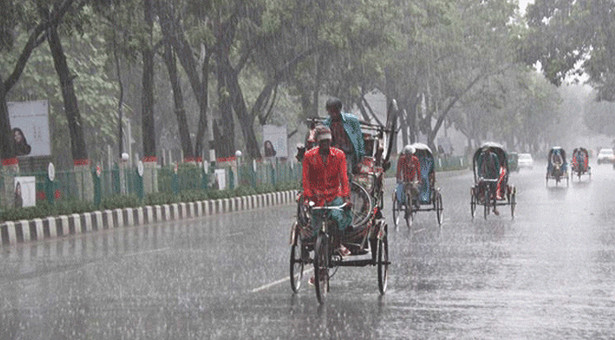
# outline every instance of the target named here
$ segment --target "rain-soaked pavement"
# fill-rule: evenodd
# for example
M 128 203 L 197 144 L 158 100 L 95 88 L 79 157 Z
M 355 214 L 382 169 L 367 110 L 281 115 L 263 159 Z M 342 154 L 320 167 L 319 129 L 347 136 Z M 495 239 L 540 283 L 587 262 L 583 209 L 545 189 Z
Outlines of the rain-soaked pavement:
M 594 166 L 591 181 L 545 187 L 544 166 L 511 174 L 510 182 L 518 186 L 518 202 L 515 221 L 510 219 L 510 211 L 502 207 L 500 216 L 471 219 L 469 211 L 471 175 L 468 171 L 437 175 L 444 199 L 445 222 L 439 229 L 433 211 L 418 214 L 412 229 L 391 230 L 389 243 L 391 260 L 389 288 L 384 297 L 378 294 L 376 268 L 341 268 L 331 282 L 331 291 L 324 307 L 318 304 L 313 289 L 304 282 L 299 294 L 292 294 L 288 280 L 289 254 L 288 241 L 294 208 L 290 206 L 142 227 L 131 227 L 0 249 L 0 339 L 191 339 L 214 338 L 476 338 L 513 339 L 615 338 L 615 172 L 609 165 Z M 390 203 L 387 199 L 387 219 L 391 224 Z

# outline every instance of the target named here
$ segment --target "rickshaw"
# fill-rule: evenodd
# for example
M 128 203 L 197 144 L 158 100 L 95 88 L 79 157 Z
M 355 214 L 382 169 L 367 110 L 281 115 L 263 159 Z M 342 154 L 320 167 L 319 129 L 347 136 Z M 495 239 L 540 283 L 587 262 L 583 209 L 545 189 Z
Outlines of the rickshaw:
M 576 173 L 579 182 L 581 179 L 581 175 L 587 174 L 591 181 L 591 168 L 589 165 L 589 155 L 587 149 L 583 148 L 584 147 L 574 148 L 572 155 L 571 166 L 571 181 Z
M 516 203 L 516 188 L 512 185 L 508 184 L 509 170 L 508 158 L 503 146 L 497 143 L 487 142 L 482 145 L 473 155 L 473 161 L 474 184 L 471 188 L 471 215 L 473 219 L 477 210 L 477 206 L 482 205 L 484 209 L 484 217 L 486 220 L 493 207 L 509 205 L 511 210 L 511 218 L 514 219 Z M 485 178 L 484 170 L 482 169 L 486 154 L 483 151 L 487 149 L 497 157 L 497 166 L 499 169 L 497 176 L 489 176 L 489 178 Z
M 414 143 L 415 154 L 419 160 L 421 171 L 421 179 L 418 189 L 418 197 L 412 197 L 411 192 L 405 188 L 405 198 L 404 202 L 399 202 L 397 193 L 398 187 L 393 194 L 393 220 L 396 227 L 397 228 L 402 215 L 406 221 L 407 226 L 410 227 L 415 214 L 420 211 L 435 211 L 438 225 L 442 224 L 442 214 L 443 210 L 442 197 L 440 190 L 436 185 L 435 174 L 435 165 L 433 153 L 427 145 L 420 143 Z
M 341 233 L 337 232 L 326 212 L 329 210 L 344 209 L 346 205 L 317 207 L 311 202 L 305 205 L 302 193 L 297 196 L 297 217 L 291 228 L 290 241 L 290 277 L 291 289 L 296 293 L 300 288 L 305 266 L 312 264 L 314 268 L 314 285 L 318 302 L 323 304 L 330 289 L 329 282 L 340 267 L 353 267 L 376 266 L 379 292 L 383 295 L 387 290 L 389 260 L 388 251 L 388 227 L 382 214 L 383 203 L 384 173 L 390 165 L 389 159 L 396 133 L 396 105 L 394 101 L 389 105 L 385 126 L 361 121 L 361 126 L 364 136 L 366 154 L 358 167 L 358 173 L 354 174 L 350 184 L 352 209 L 352 228 Z M 333 250 L 334 241 L 339 241 L 351 251 L 351 256 L 342 256 Z M 318 211 L 326 213 L 315 231 L 311 225 L 312 216 Z M 325 120 L 322 118 L 311 118 L 310 122 Z M 297 152 L 302 155 L 302 149 Z
M 569 186 L 569 181 L 566 158 L 566 154 L 564 149 L 558 146 L 556 146 L 551 148 L 548 154 L 547 161 L 548 159 L 546 178 L 546 183 L 547 187 L 550 179 L 554 180 L 556 185 L 557 186 L 561 180 L 566 179 L 566 185 Z

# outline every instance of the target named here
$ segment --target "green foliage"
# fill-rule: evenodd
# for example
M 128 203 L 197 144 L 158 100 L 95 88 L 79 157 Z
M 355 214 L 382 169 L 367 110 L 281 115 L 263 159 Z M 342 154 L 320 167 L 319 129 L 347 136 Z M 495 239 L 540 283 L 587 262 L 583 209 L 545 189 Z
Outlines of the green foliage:
M 50 204 L 45 201 L 38 201 L 36 207 L 17 208 L 13 208 L 2 211 L 1 220 L 8 221 L 22 220 L 25 219 L 41 218 L 49 216 L 54 216 L 75 214 L 96 210 L 92 202 L 86 202 L 79 200 L 72 200 L 70 201 L 63 201 L 55 202 L 55 204 Z
M 140 199 L 136 195 L 132 194 L 128 195 L 121 195 L 116 195 L 110 196 L 102 199 L 100 207 L 102 209 L 117 209 L 131 207 L 137 207 L 141 205 Z
M 284 182 L 276 183 L 275 190 L 273 191 L 281 191 L 296 190 L 300 189 L 300 186 L 298 182 L 296 181 L 287 181 L 289 182 Z
M 257 194 L 257 193 L 256 189 L 250 186 L 241 185 L 241 186 L 236 187 L 234 190 L 234 196 L 248 196 L 252 195 Z
M 175 195 L 170 192 L 158 192 L 154 193 L 150 193 L 144 196 L 144 205 L 161 205 L 175 203 L 179 203 L 179 196 Z
M 201 201 L 209 199 L 209 196 L 208 191 L 204 190 L 192 189 L 194 190 L 186 190 L 181 192 L 179 196 L 181 202 L 192 202 Z
M 544 75 L 554 84 L 559 85 L 576 77 L 583 73 L 589 76 L 589 82 L 598 91 L 597 100 L 615 101 L 615 42 L 612 38 L 612 34 L 615 30 L 615 21 L 612 14 L 615 10 L 615 2 L 598 0 L 576 1 L 572 0 L 556 1 L 537 0 L 527 8 L 527 20 L 530 31 L 525 37 L 519 54 L 527 64 L 534 65 L 537 61 L 541 64 Z

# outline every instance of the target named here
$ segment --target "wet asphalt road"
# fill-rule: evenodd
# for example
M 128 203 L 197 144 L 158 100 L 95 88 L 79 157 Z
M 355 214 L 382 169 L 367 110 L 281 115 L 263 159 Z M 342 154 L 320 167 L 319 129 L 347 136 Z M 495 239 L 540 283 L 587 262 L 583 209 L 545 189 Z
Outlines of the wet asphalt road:
M 326 305 L 320 307 L 305 277 L 300 293 L 292 294 L 288 279 L 289 256 L 288 239 L 293 216 L 293 205 L 178 222 L 111 230 L 68 238 L 0 248 L 0 339 L 191 339 L 214 338 L 234 339 L 257 338 L 471 338 L 514 339 L 615 338 L 615 172 L 609 165 L 594 166 L 592 180 L 545 187 L 544 166 L 540 165 L 511 175 L 510 182 L 518 187 L 518 203 L 514 222 L 505 206 L 500 208 L 502 215 L 471 219 L 469 211 L 471 172 L 437 174 L 443 196 L 445 221 L 439 229 L 434 212 L 419 213 L 412 228 L 390 229 L 390 266 L 389 288 L 385 296 L 378 295 L 376 267 L 342 268 L 334 276 Z M 389 199 L 385 215 L 392 224 Z M 387 198 L 392 187 L 389 182 Z

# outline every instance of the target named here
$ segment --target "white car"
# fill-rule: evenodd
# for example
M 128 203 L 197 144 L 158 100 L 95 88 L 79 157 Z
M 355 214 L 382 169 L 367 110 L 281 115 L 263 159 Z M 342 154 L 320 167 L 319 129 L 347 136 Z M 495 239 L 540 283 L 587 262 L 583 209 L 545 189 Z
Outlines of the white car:
M 533 162 L 534 162 L 532 157 L 531 154 L 527 153 L 521 153 L 519 154 L 518 155 L 518 167 L 519 169 L 523 168 L 527 168 L 532 169 L 533 167 Z
M 612 148 L 601 148 L 599 152 L 597 158 L 597 162 L 598 164 L 607 163 L 614 163 L 615 161 L 615 157 L 614 152 Z

